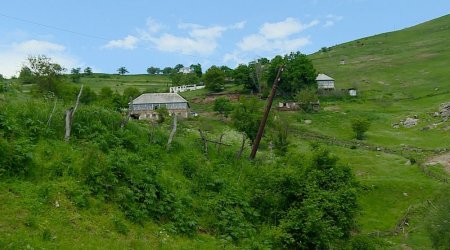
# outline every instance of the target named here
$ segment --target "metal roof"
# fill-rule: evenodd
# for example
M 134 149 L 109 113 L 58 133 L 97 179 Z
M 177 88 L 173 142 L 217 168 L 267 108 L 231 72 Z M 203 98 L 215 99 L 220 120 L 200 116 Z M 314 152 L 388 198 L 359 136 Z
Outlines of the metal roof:
M 186 100 L 178 94 L 176 93 L 147 93 L 141 95 L 135 99 L 133 100 L 133 104 L 138 104 L 157 103 L 161 104 L 166 103 L 187 103 L 187 100 Z
M 333 80 L 333 81 L 335 80 L 327 75 L 323 74 L 319 74 L 316 78 L 316 81 L 328 81 Z

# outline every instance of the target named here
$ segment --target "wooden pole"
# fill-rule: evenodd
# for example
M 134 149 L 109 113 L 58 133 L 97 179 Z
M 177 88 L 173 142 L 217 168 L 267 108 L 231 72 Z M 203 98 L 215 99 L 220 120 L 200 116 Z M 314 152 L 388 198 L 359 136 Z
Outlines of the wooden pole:
M 178 115 L 174 114 L 173 123 L 173 127 L 169 137 L 167 145 L 167 149 L 169 149 L 171 145 L 173 138 L 177 129 L 177 116 Z
M 75 107 L 69 108 L 71 109 L 66 110 L 65 125 L 66 129 L 65 134 L 65 140 L 67 143 L 70 139 L 71 129 L 73 121 L 73 117 L 79 105 L 79 101 L 82 93 L 83 87 L 83 85 L 82 84 L 76 101 Z
M 264 130 L 268 117 L 273 101 L 274 95 L 275 97 L 276 90 L 281 79 L 281 75 L 284 69 L 284 65 L 279 68 L 279 69 L 276 77 L 273 84 L 272 89 L 267 101 L 267 105 L 265 109 L 263 117 L 260 123 L 260 125 L 253 145 L 251 153 L 249 158 L 252 160 L 255 158 Z

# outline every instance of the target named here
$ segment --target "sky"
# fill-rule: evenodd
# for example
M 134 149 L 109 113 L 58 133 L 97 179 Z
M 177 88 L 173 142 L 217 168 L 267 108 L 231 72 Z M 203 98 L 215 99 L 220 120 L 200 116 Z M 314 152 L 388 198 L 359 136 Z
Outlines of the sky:
M 328 47 L 365 37 L 409 27 L 450 13 L 450 0 L 285 0 L 279 1 L 257 0 L 230 0 L 226 1 L 206 0 L 88 0 L 67 1 L 57 0 L 4 0 L 0 7 L 0 73 L 5 77 L 17 76 L 29 56 L 46 55 L 67 69 L 91 67 L 95 73 L 117 73 L 118 67 L 126 67 L 130 74 L 145 74 L 148 67 L 173 67 L 177 64 L 189 65 L 200 63 L 204 71 L 213 65 L 226 65 L 234 69 L 239 63 L 247 63 L 262 57 L 270 59 L 276 56 L 298 51 L 305 54 L 311 54 L 323 47 Z

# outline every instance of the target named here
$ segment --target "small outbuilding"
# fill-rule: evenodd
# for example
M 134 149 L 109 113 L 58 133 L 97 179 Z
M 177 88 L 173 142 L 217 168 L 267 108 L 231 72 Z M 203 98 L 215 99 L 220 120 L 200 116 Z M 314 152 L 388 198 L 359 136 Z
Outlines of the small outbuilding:
M 176 115 L 179 117 L 187 118 L 189 114 L 190 107 L 188 101 L 176 93 L 147 93 L 141 95 L 135 99 L 131 103 L 130 101 L 131 116 L 140 120 L 149 119 L 158 119 L 159 117 L 157 110 L 165 107 L 170 115 Z
M 180 68 L 178 72 L 181 73 L 185 74 L 189 74 L 195 72 L 191 69 L 193 68 L 187 67 L 184 67 Z
M 316 77 L 316 81 L 318 85 L 318 89 L 321 90 L 321 89 L 326 90 L 334 90 L 335 88 L 335 80 L 327 75 L 325 74 L 320 74 Z

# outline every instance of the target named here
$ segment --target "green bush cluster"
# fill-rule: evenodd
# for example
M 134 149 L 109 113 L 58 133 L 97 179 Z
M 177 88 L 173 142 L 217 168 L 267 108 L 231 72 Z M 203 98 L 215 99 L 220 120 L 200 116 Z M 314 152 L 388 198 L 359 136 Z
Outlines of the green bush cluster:
M 167 150 L 166 145 L 171 126 L 167 123 L 150 125 L 136 121 L 130 121 L 121 128 L 122 114 L 98 105 L 81 105 L 75 114 L 71 142 L 64 142 L 64 112 L 66 104 L 62 102 L 57 105 L 52 120 L 48 123 L 49 115 L 53 108 L 53 99 L 45 100 L 35 98 L 27 101 L 17 99 L 7 103 L 0 103 L 0 178 L 15 178 L 34 181 L 39 188 L 35 191 L 41 206 L 54 206 L 55 194 L 62 195 L 73 204 L 75 209 L 84 210 L 94 209 L 95 204 L 101 202 L 117 207 L 124 214 L 111 217 L 110 226 L 120 234 L 127 235 L 131 230 L 127 225 L 134 223 L 141 224 L 151 221 L 157 223 L 169 234 L 193 235 L 203 232 L 237 245 L 267 248 L 330 248 L 349 238 L 356 209 L 356 184 L 350 169 L 337 163 L 337 159 L 325 150 L 315 146 L 311 160 L 306 160 L 303 155 L 294 152 L 287 156 L 282 154 L 270 163 L 236 159 L 236 153 L 240 145 L 219 148 L 210 146 L 208 153 L 204 152 L 197 133 L 180 121 L 172 147 Z M 45 231 L 42 237 L 45 241 L 53 238 L 52 231 Z

